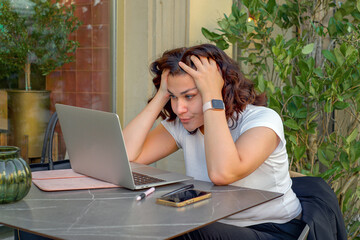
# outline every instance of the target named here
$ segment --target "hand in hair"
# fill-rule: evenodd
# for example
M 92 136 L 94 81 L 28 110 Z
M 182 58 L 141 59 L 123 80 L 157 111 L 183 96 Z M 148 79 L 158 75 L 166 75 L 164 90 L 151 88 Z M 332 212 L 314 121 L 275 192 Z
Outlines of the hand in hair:
M 164 70 L 161 75 L 161 80 L 160 87 L 157 94 L 161 94 L 161 96 L 165 98 L 169 98 L 169 94 L 170 95 L 167 88 L 168 83 L 166 82 L 168 82 L 168 78 L 170 71 L 169 69 L 164 69 Z
M 215 60 L 201 56 L 199 57 L 192 55 L 191 59 L 195 66 L 197 70 L 194 69 L 182 62 L 179 62 L 179 66 L 191 76 L 194 80 L 196 85 L 202 96 L 202 99 L 204 103 L 212 99 L 222 99 L 222 95 L 221 93 L 224 82 Z

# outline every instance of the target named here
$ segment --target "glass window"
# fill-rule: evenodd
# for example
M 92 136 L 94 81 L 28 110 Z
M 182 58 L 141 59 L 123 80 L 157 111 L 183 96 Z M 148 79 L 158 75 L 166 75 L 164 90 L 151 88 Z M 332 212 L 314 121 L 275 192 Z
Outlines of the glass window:
M 30 90 L 23 90 L 26 86 L 25 81 L 24 67 L 13 66 L 10 61 L 6 61 L 1 55 L 5 54 L 0 45 L 0 74 L 0 145 L 14 145 L 20 147 L 23 158 L 33 162 L 38 161 L 41 155 L 44 132 L 48 121 L 51 115 L 55 110 L 55 104 L 59 103 L 106 111 L 112 111 L 112 87 L 110 45 L 111 27 L 112 21 L 110 12 L 112 1 L 108 0 L 53 0 L 49 1 L 31 0 L 5 0 L 0 4 L 0 33 L 8 33 L 12 30 L 1 17 L 5 15 L 5 11 L 13 11 L 26 25 L 20 25 L 28 35 L 35 33 L 44 35 L 54 29 L 50 23 L 52 19 L 48 18 L 47 23 L 37 25 L 34 16 L 38 16 L 42 8 L 47 8 L 46 4 L 55 4 L 59 7 L 75 8 L 73 12 L 68 10 L 67 14 L 72 14 L 82 22 L 75 32 L 67 34 L 67 39 L 76 42 L 78 47 L 75 52 L 70 54 L 74 61 L 58 66 L 44 77 L 39 61 L 35 58 L 41 58 L 39 53 L 32 49 L 43 46 L 42 51 L 50 53 L 58 42 L 47 43 L 45 39 L 42 43 L 39 39 L 30 49 L 31 55 L 27 57 L 33 62 L 30 67 L 32 85 Z M 64 159 L 66 150 L 59 126 L 57 126 L 54 140 L 55 146 L 54 158 Z M 39 103 L 31 97 L 31 101 L 26 96 L 33 93 L 43 102 Z M 21 108 L 17 107 L 20 101 L 31 103 Z M 7 42 L 8 46 L 19 44 L 14 37 L 12 42 Z M 56 27 L 59 38 L 62 29 Z M 58 63 L 61 59 L 54 58 Z M 6 35 L 2 34 L 0 40 Z M 37 112 L 40 108 L 44 111 Z M 22 109 L 19 113 L 16 109 Z M 19 38 L 24 35 L 18 35 Z

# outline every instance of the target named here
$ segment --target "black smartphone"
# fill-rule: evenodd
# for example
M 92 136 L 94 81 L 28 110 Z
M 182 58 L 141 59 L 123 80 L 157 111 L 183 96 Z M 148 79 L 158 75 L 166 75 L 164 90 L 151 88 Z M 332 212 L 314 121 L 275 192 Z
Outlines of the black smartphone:
M 210 198 L 212 193 L 203 191 L 192 189 L 189 190 L 187 190 L 176 193 L 163 197 L 157 198 L 156 203 L 175 207 L 180 207 L 193 203 L 206 199 Z

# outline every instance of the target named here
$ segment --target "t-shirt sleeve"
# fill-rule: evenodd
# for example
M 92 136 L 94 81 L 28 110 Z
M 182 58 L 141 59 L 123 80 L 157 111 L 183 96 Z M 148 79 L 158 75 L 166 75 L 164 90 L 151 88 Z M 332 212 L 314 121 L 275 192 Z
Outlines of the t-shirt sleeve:
M 167 119 L 166 119 L 160 122 L 165 128 L 172 136 L 174 139 L 176 143 L 179 148 L 182 148 L 182 141 L 184 133 L 184 129 L 185 130 L 182 125 L 179 121 L 177 117 L 174 121 L 167 121 Z
M 273 110 L 269 108 L 261 108 L 261 110 L 257 111 L 255 111 L 244 119 L 242 126 L 240 130 L 240 135 L 246 131 L 252 128 L 257 127 L 267 127 L 271 129 L 277 134 L 281 141 L 280 143 L 280 147 L 284 146 L 286 143 L 284 134 L 283 123 L 281 118 L 278 114 L 278 113 Z

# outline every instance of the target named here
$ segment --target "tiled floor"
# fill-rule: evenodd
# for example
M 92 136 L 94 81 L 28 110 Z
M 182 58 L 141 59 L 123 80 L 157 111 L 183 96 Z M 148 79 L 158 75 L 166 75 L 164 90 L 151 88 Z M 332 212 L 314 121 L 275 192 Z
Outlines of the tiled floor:
M 0 224 L 0 239 L 3 240 L 13 240 L 14 238 L 14 230 L 11 228 L 6 227 Z

